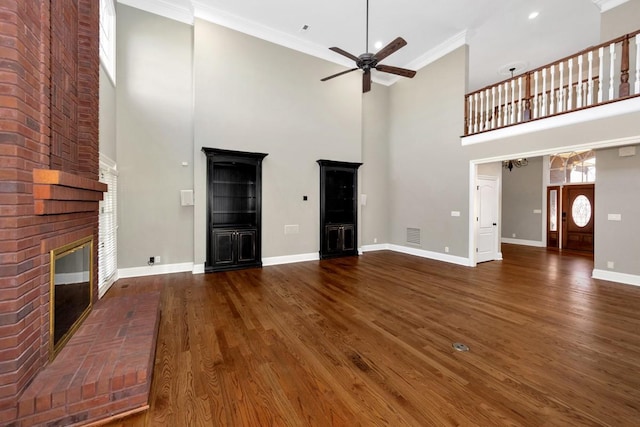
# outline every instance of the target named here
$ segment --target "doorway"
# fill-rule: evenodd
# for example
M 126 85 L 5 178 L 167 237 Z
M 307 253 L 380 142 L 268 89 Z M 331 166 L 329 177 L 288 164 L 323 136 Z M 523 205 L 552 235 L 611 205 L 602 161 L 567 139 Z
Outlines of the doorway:
M 578 185 L 556 186 L 547 186 L 547 247 L 583 251 L 593 253 L 594 247 L 594 184 L 582 184 Z
M 498 219 L 498 186 L 497 177 L 485 176 L 484 177 L 478 176 L 477 185 L 477 235 L 476 263 L 501 259 L 498 255 L 498 229 L 497 225 Z

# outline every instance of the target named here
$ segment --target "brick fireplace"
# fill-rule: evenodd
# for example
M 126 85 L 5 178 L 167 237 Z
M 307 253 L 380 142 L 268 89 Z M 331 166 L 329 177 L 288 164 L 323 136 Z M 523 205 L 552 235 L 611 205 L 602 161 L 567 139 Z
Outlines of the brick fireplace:
M 10 424 L 17 416 L 17 399 L 49 361 L 49 304 L 50 250 L 92 236 L 94 242 L 98 242 L 98 203 L 107 187 L 98 182 L 98 105 L 99 59 L 98 50 L 99 4 L 98 0 L 60 0 L 38 1 L 7 0 L 0 3 L 0 425 Z M 93 245 L 93 296 L 97 297 L 97 245 Z

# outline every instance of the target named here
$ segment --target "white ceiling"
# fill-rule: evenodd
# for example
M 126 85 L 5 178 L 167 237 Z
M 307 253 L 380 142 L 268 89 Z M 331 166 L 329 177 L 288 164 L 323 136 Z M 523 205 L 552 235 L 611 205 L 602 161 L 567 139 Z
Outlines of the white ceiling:
M 623 0 L 369 0 L 370 19 L 369 26 L 369 53 L 378 51 L 372 46 L 377 40 L 385 44 L 399 36 L 403 37 L 409 44 L 384 60 L 383 64 L 418 69 L 466 42 L 469 46 L 469 92 L 509 77 L 498 72 L 516 65 L 516 73 L 536 68 L 600 42 L 600 13 L 627 1 Z M 327 49 L 335 45 L 357 56 L 365 51 L 366 0 L 119 0 L 119 2 L 191 24 L 195 17 L 213 22 L 316 56 L 350 67 L 353 62 Z M 400 78 L 374 70 L 374 81 L 384 84 L 392 84 Z M 540 15 L 531 21 L 527 16 L 535 10 Z M 300 31 L 305 24 L 309 26 L 308 31 Z

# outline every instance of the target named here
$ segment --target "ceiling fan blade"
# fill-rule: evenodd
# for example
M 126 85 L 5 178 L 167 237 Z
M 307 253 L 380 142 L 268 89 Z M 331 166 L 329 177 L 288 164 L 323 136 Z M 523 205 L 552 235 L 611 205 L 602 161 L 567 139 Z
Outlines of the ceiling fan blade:
M 379 62 L 404 46 L 408 44 L 402 37 L 398 37 L 395 39 L 373 56 Z
M 356 62 L 360 59 L 359 58 L 337 47 L 330 47 L 329 49 L 346 57 Z
M 358 69 L 357 67 L 344 71 L 340 72 L 330 76 L 321 79 L 321 81 L 326 81 L 331 79 L 356 70 Z
M 370 69 L 365 69 L 363 75 L 363 93 L 369 92 L 371 89 L 371 73 Z
M 416 71 L 403 68 L 384 65 L 377 65 L 375 68 L 380 71 L 397 75 L 409 78 L 413 78 L 416 74 Z

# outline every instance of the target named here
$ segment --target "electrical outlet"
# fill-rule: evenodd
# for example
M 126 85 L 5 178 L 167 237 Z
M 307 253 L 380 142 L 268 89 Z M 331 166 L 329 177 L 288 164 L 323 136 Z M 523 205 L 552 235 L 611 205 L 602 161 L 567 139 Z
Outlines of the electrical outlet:
M 608 261 L 607 264 L 607 268 L 609 269 L 613 269 L 615 268 L 615 264 L 614 261 Z
M 512 236 L 512 238 L 516 238 L 516 233 L 513 233 Z
M 377 243 L 377 238 L 374 238 L 373 241 L 374 244 Z
M 445 248 L 445 253 L 449 253 L 449 248 L 447 245 Z
M 155 256 L 154 259 L 154 263 L 156 264 L 160 264 L 161 262 L 161 257 L 159 256 Z

